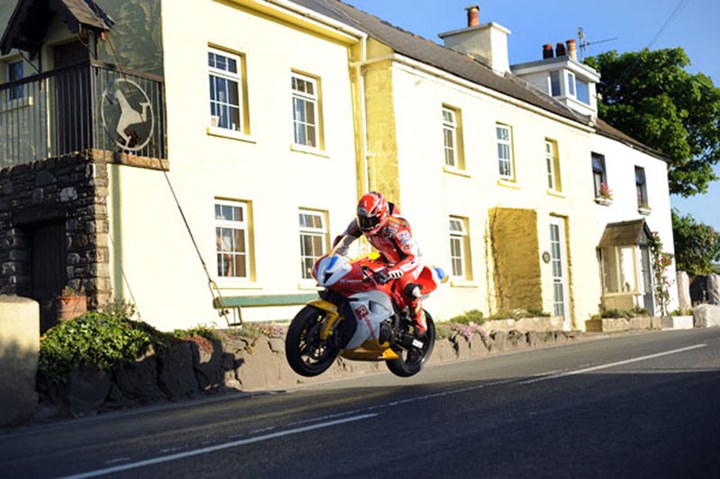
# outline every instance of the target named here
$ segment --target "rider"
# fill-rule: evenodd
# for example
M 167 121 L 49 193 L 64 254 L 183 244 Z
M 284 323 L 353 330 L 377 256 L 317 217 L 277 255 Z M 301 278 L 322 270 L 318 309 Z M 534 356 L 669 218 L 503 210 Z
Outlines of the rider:
M 364 234 L 368 241 L 381 255 L 387 268 L 376 276 L 383 283 L 395 280 L 393 288 L 401 294 L 407 306 L 417 334 L 422 336 L 427 329 L 426 321 L 421 308 L 419 287 L 413 283 L 421 273 L 422 269 L 418 247 L 412 235 L 410 226 L 406 219 L 400 215 L 398 208 L 392 203 L 387 202 L 383 195 L 377 192 L 369 192 L 360 198 L 357 208 L 357 216 L 351 222 L 343 234 L 336 238 L 335 245 L 345 236 L 352 238 L 340 247 L 345 252 L 350 243 Z

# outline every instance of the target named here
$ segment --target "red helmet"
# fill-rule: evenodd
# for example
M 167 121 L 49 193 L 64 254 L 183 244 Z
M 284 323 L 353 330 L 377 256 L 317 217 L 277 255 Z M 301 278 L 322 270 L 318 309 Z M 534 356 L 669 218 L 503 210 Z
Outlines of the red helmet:
M 387 222 L 388 216 L 388 204 L 382 194 L 375 192 L 371 192 L 362 196 L 357 207 L 357 224 L 362 232 L 369 235 L 375 235 L 384 227 Z

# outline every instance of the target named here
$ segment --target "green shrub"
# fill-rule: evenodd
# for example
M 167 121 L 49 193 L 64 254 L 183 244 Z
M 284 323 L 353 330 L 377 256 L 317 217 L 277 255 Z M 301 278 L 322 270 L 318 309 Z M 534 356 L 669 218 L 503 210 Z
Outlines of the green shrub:
M 452 323 L 463 324 L 470 324 L 472 323 L 480 325 L 487 321 L 482 312 L 476 309 L 475 309 L 464 312 L 463 314 L 453 317 L 448 321 Z
M 41 338 L 38 370 L 40 374 L 57 384 L 66 382 L 71 368 L 76 365 L 97 368 L 104 371 L 114 371 L 131 364 L 148 352 L 155 352 L 162 357 L 175 343 L 195 337 L 200 337 L 210 340 L 218 340 L 218 334 L 210 327 L 200 326 L 185 330 L 177 329 L 170 333 L 161 332 L 145 322 L 129 320 L 122 312 L 89 312 L 70 321 L 63 322 L 52 328 Z M 125 308 L 125 314 L 132 309 Z

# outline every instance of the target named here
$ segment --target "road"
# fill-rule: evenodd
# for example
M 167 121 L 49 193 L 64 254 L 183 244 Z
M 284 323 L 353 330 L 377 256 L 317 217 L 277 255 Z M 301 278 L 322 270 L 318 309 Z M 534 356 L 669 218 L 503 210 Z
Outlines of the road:
M 432 366 L 409 380 L 378 374 L 285 391 L 223 397 L 155 407 L 33 427 L 0 435 L 0 478 L 78 477 L 156 478 L 205 477 L 262 478 L 405 477 L 468 477 L 589 478 L 596 477 L 719 478 L 720 470 L 720 328 L 711 329 L 633 334 L 578 342 L 566 346 L 490 356 L 483 359 Z

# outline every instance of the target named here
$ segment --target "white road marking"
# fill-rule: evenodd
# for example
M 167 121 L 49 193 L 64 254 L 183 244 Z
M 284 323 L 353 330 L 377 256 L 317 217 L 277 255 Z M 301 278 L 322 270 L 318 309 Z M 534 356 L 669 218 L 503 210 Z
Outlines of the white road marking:
M 700 348 L 708 346 L 706 344 L 700 344 L 692 346 L 639 357 L 621 361 L 586 368 L 538 377 L 518 382 L 518 384 L 528 384 L 570 376 L 614 367 L 618 366 L 660 357 L 675 354 Z
M 378 416 L 379 414 L 373 413 L 350 417 L 333 421 L 282 431 L 235 441 L 229 442 L 207 447 L 159 457 L 144 460 L 132 463 L 91 471 L 66 477 L 66 479 L 78 479 L 96 477 L 114 473 L 184 459 L 190 457 L 202 455 L 231 448 L 264 441 L 286 436 L 310 431 L 356 421 L 367 419 Z

